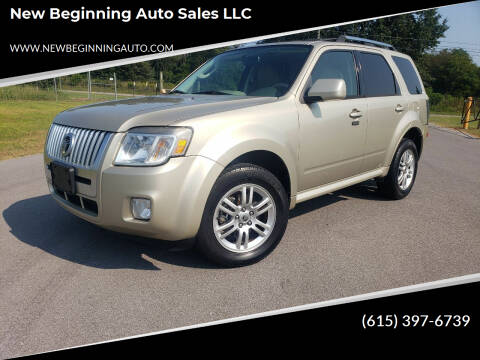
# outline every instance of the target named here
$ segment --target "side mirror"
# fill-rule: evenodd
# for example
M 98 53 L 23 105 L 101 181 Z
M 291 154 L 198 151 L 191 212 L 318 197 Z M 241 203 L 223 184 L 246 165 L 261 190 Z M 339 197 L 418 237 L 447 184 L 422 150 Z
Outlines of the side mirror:
M 342 79 L 317 79 L 308 91 L 304 98 L 306 103 L 311 103 L 321 101 L 336 99 L 344 99 L 346 96 L 346 82 Z

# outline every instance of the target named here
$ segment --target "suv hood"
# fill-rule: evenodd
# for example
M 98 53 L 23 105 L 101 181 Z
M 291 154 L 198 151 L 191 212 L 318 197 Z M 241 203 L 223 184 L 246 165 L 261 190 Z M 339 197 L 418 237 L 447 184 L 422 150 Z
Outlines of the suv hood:
M 256 97 L 221 95 L 186 95 L 163 95 L 105 102 L 78 107 L 62 112 L 55 117 L 54 123 L 70 126 L 115 132 L 124 132 L 133 127 L 144 126 L 162 126 L 171 125 L 177 122 L 207 115 L 217 113 L 274 102 L 278 98 L 270 97 Z

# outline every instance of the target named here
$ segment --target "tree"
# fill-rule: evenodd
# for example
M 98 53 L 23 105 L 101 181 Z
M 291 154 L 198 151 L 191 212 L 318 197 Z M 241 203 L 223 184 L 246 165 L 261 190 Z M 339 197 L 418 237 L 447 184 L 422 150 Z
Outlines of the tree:
M 478 96 L 480 93 L 480 69 L 473 61 L 469 54 L 464 49 L 454 49 L 450 50 L 443 50 L 436 54 L 428 54 L 424 56 L 423 61 L 426 72 L 430 75 L 429 84 L 436 93 L 448 94 L 456 96 Z
M 154 73 L 151 64 L 148 62 L 142 62 L 116 67 L 110 70 L 110 72 L 116 72 L 117 79 L 121 80 L 130 81 L 136 81 L 149 80 L 153 79 Z
M 329 38 L 336 38 L 341 35 L 351 35 L 366 38 L 391 44 L 398 50 L 410 55 L 416 61 L 421 58 L 426 51 L 434 49 L 439 44 L 439 40 L 448 28 L 446 19 L 442 19 L 441 15 L 435 9 L 414 13 L 401 15 L 341 26 L 301 33 L 268 40 L 265 42 L 292 40 L 299 40 Z

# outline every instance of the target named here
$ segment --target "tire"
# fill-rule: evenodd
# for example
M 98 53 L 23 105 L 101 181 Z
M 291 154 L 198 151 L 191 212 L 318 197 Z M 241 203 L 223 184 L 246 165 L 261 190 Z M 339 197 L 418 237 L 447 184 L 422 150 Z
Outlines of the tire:
M 418 153 L 415 143 L 410 139 L 403 139 L 397 149 L 391 163 L 389 171 L 386 177 L 377 180 L 378 189 L 382 195 L 395 200 L 399 200 L 407 196 L 410 192 L 415 181 L 418 168 Z
M 284 234 L 287 225 L 289 208 L 288 197 L 283 185 L 271 172 L 261 167 L 250 164 L 241 163 L 229 167 L 224 170 L 212 188 L 205 207 L 199 231 L 197 235 L 197 246 L 202 253 L 213 262 L 225 266 L 231 267 L 248 265 L 260 260 L 270 253 L 276 246 Z

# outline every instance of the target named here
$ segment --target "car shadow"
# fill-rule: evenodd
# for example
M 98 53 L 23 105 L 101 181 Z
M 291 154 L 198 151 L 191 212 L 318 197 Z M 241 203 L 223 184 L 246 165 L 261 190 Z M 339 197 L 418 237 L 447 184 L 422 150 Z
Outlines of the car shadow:
M 373 201 L 390 201 L 392 200 L 382 195 L 377 191 L 378 189 L 375 180 L 372 179 L 350 187 L 337 191 L 333 194 L 336 194 L 348 197 Z
M 48 195 L 21 200 L 13 204 L 3 211 L 3 217 L 11 229 L 11 234 L 24 243 L 38 248 L 57 257 L 82 265 L 104 269 L 113 269 L 126 268 L 142 270 L 160 270 L 165 263 L 188 267 L 201 268 L 217 268 L 213 263 L 209 262 L 191 248 L 192 242 L 187 240 L 174 242 L 133 236 L 106 230 L 74 216 L 63 209 Z
M 298 203 L 294 209 L 290 211 L 289 218 L 293 218 L 318 209 L 331 205 L 340 201 L 348 200 L 349 198 L 353 198 L 377 201 L 390 201 L 378 193 L 376 184 L 374 180 L 370 180 L 359 184 L 324 195 L 301 203 Z
M 194 240 L 168 241 L 140 237 L 118 233 L 104 229 L 76 217 L 63 209 L 48 195 L 44 195 L 19 201 L 11 205 L 3 211 L 3 217 L 10 228 L 11 234 L 24 243 L 33 246 L 62 259 L 86 266 L 104 269 L 113 269 L 128 268 L 142 270 L 161 270 L 164 264 L 196 268 L 215 269 L 220 268 L 207 260 L 193 249 Z M 298 204 L 290 213 L 289 217 L 294 218 L 301 215 L 333 204 L 339 201 L 345 201 L 350 197 L 381 201 L 386 200 L 375 193 L 375 186 L 367 182 Z

